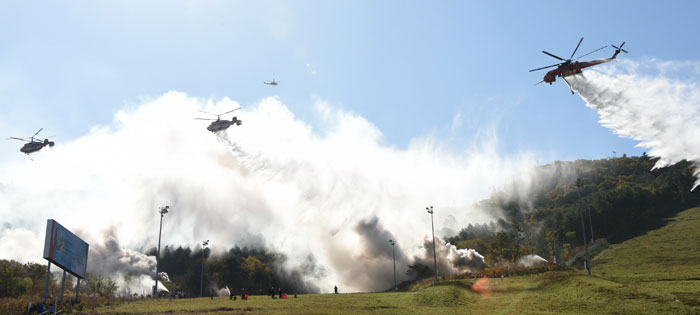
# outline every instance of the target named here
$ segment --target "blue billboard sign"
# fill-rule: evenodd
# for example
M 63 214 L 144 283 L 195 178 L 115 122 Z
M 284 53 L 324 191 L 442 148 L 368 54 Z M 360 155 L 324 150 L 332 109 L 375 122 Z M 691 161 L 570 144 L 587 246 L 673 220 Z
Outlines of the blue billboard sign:
M 53 263 L 77 277 L 83 279 L 85 278 L 89 245 L 81 239 L 54 220 L 50 218 L 47 222 L 47 226 L 44 251 L 43 257 Z

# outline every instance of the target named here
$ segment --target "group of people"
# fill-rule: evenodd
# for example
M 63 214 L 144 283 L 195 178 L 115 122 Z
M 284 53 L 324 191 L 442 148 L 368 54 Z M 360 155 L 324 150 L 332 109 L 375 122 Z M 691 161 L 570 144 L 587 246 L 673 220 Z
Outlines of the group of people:
M 287 298 L 287 294 L 282 291 L 282 288 L 278 288 L 278 293 L 279 299 L 285 299 Z M 271 296 L 272 300 L 276 298 L 275 293 L 275 288 L 273 287 L 272 286 L 268 292 L 268 295 Z M 296 299 L 296 293 L 294 296 L 295 296 Z
M 27 314 L 33 313 L 36 309 L 37 314 L 43 315 L 56 314 L 67 311 L 70 312 L 74 309 L 73 308 L 78 302 L 74 300 L 71 300 L 63 302 L 57 302 L 59 301 L 45 303 L 41 302 L 35 304 L 30 302 L 27 307 Z M 59 306 L 62 309 L 59 312 Z
M 229 291 L 229 299 L 232 300 L 236 300 L 237 298 L 237 296 L 232 288 Z M 242 300 L 246 300 L 248 299 L 248 295 L 245 290 L 244 287 L 241 291 L 241 292 L 240 296 Z M 213 292 L 212 295 L 213 297 Z
M 287 299 L 287 294 L 280 288 L 274 289 L 276 288 L 272 287 L 268 291 L 268 295 L 273 299 Z M 233 289 L 229 289 L 229 300 L 236 300 L 238 296 Z M 240 298 L 243 300 L 248 300 L 248 295 L 245 289 L 241 289 Z M 211 294 L 213 299 L 214 294 L 213 289 Z M 262 288 L 259 292 L 260 295 L 262 295 Z M 297 294 L 294 294 L 294 298 L 297 298 Z
M 188 293 L 180 291 L 172 291 L 170 292 L 164 294 L 166 294 L 172 299 L 178 299 L 193 298 L 193 296 Z
M 50 303 L 46 306 L 44 303 L 40 303 L 36 305 L 37 314 L 43 314 L 41 315 L 50 314 L 55 314 L 56 310 L 56 306 L 54 303 Z M 30 312 L 33 307 L 31 303 L 30 304 L 28 309 L 28 313 Z

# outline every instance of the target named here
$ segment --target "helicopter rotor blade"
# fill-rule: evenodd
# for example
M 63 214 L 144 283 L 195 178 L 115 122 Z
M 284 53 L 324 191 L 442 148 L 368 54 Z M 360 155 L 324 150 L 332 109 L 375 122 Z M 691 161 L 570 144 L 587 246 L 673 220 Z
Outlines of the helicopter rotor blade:
M 218 116 L 215 114 L 211 113 L 201 110 L 197 110 L 200 112 L 206 113 L 211 115 Z
M 215 120 L 217 119 L 209 118 L 195 118 L 193 119 L 200 120 Z
M 550 56 L 563 61 L 566 60 L 562 58 L 552 54 L 546 51 L 541 51 L 544 53 Z
M 580 56 L 573 60 L 577 60 L 583 57 L 591 54 L 607 47 L 607 46 L 608 45 L 604 46 L 598 49 L 592 51 L 586 54 Z
M 583 37 L 582 37 L 579 42 L 577 46 L 569 59 L 573 58 L 578 49 L 580 45 L 583 40 Z
M 237 108 L 233 110 L 228 111 L 224 113 L 218 115 L 216 116 L 221 116 L 232 112 L 241 109 L 239 108 L 241 107 Z
M 560 64 L 556 64 L 548 66 L 535 69 L 529 70 L 529 72 L 531 72 L 544 69 L 557 66 L 562 65 Z
M 22 141 L 29 142 L 31 141 L 26 139 L 14 137 L 11 137 L 6 139 L 13 139 Z
M 43 130 L 43 128 L 40 128 L 32 137 L 32 138 L 36 136 L 37 134 Z

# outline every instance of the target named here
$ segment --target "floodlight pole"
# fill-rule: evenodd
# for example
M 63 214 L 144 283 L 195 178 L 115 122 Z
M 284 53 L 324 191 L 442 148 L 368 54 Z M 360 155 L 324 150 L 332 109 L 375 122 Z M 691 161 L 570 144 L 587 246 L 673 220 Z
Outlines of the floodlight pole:
M 205 251 L 204 253 L 205 246 L 207 246 L 209 242 L 209 240 L 205 240 L 207 241 L 202 242 L 202 262 L 201 269 L 200 288 L 200 297 L 203 297 L 203 271 L 205 256 Z
M 580 201 L 580 189 L 583 184 L 583 180 L 579 178 L 577 178 L 575 185 L 577 187 L 578 201 L 578 205 L 580 213 L 582 225 L 582 229 L 585 248 L 585 256 L 586 254 L 585 266 L 587 270 L 589 277 L 591 274 L 591 269 L 589 256 L 587 239 L 586 235 L 584 219 Z
M 160 248 L 161 240 L 162 224 L 163 216 L 168 213 L 169 206 L 165 206 L 160 208 L 159 212 L 160 214 L 160 222 L 159 237 L 157 253 L 156 258 L 156 268 L 154 292 L 154 297 L 158 298 L 158 293 L 157 293 L 159 274 L 158 276 L 159 264 Z
M 395 286 L 395 291 L 398 291 L 396 274 L 395 251 L 395 242 L 392 240 L 390 240 L 392 247 L 393 266 L 393 270 Z
M 433 286 L 438 280 L 438 271 L 436 261 L 436 253 L 435 238 L 434 233 L 433 212 L 433 206 L 429 206 L 431 207 L 426 207 L 427 212 L 431 215 L 431 224 L 432 236 L 433 248 L 434 260 L 435 278 L 433 282 Z

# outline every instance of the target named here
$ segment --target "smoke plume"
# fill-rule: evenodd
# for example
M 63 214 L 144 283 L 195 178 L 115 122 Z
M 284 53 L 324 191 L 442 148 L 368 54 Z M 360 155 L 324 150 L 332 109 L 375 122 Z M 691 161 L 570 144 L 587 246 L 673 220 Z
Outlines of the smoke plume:
M 103 237 L 104 243 L 96 243 L 94 242 L 90 245 L 88 257 L 88 273 L 103 275 L 110 275 L 119 287 L 118 293 L 122 295 L 127 295 L 133 293 L 141 293 L 151 294 L 151 288 L 154 284 L 153 276 L 156 268 L 156 260 L 154 256 L 148 256 L 134 250 L 122 248 L 117 238 L 112 230 L 108 230 Z M 160 272 L 160 280 L 165 281 L 169 281 L 168 274 Z M 163 284 L 159 281 L 158 291 L 168 291 Z
M 545 263 L 549 262 L 547 260 L 538 255 L 530 254 L 532 255 L 527 255 L 522 257 L 518 260 L 517 265 L 528 267 Z
M 700 72 L 698 64 L 659 62 L 651 60 L 646 62 L 624 61 L 612 66 L 600 68 L 603 73 L 588 71 L 583 75 L 570 76 L 565 79 L 590 107 L 598 111 L 600 118 L 600 123 L 620 136 L 640 141 L 639 147 L 650 149 L 649 155 L 659 158 L 654 168 L 659 168 L 674 164 L 682 160 L 691 161 L 696 168 L 695 173 L 696 181 L 692 189 L 700 185 L 700 123 L 700 87 L 697 82 Z
M 337 285 L 344 292 L 388 289 L 393 283 L 390 239 L 396 240 L 397 276 L 402 280 L 410 257 L 423 256 L 425 235 L 430 233 L 429 216 L 423 209 L 429 205 L 435 205 L 435 223 L 449 219 L 457 227 L 489 218 L 471 207 L 475 201 L 488 197 L 492 188 L 535 164 L 530 153 L 508 159 L 499 155 L 496 136 L 476 140 L 473 146 L 459 151 L 430 137 L 417 137 L 403 150 L 383 144 L 381 131 L 364 118 L 338 109 L 322 101 L 315 101 L 318 123 L 312 126 L 300 120 L 276 98 L 267 98 L 236 113 L 243 123 L 215 136 L 206 130 L 207 123 L 195 119 L 197 111 L 224 112 L 240 106 L 228 98 L 216 102 L 189 97 L 181 93 L 173 92 L 129 106 L 116 114 L 111 124 L 92 127 L 88 134 L 73 140 L 65 140 L 36 154 L 34 163 L 27 159 L 8 159 L 0 163 L 0 257 L 40 261 L 47 218 L 55 219 L 90 243 L 89 270 L 115 275 L 151 275 L 155 259 L 138 253 L 157 246 L 160 216 L 157 208 L 169 204 L 170 212 L 163 217 L 162 243 L 194 247 L 202 240 L 209 240 L 213 256 L 235 246 L 262 247 L 287 257 L 275 269 L 325 293 Z M 441 245 L 438 260 L 449 264 L 441 273 L 471 268 L 480 255 Z
M 436 237 L 435 248 L 435 258 L 433 251 L 433 243 L 430 238 L 426 236 L 423 241 L 422 251 L 419 256 L 414 257 L 414 261 L 418 262 L 426 266 L 432 266 L 437 263 L 438 274 L 442 276 L 461 273 L 469 271 L 476 271 L 484 269 L 486 265 L 484 257 L 473 249 L 457 249 L 455 245 L 448 243 L 441 239 Z

